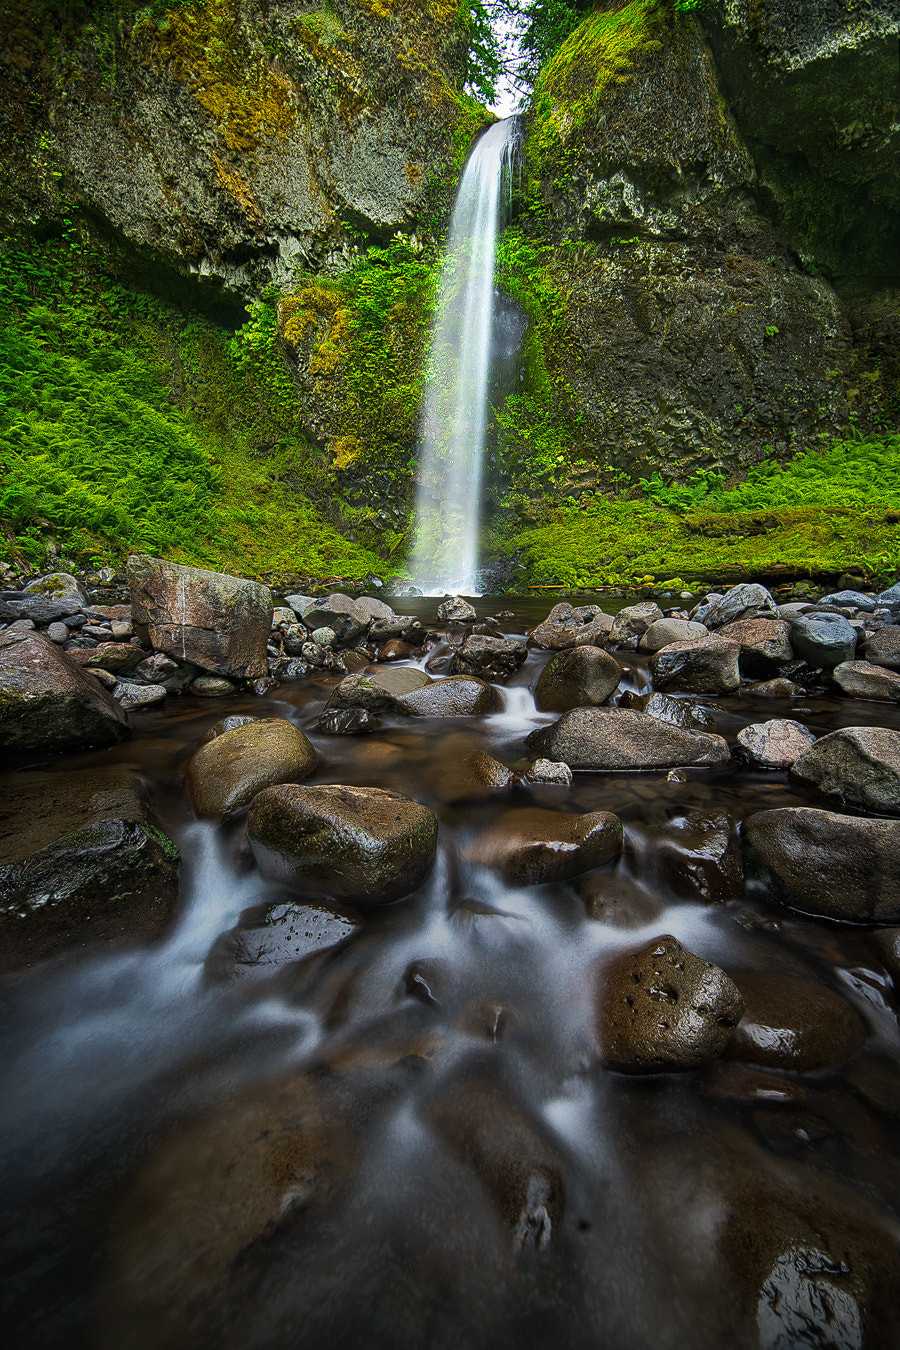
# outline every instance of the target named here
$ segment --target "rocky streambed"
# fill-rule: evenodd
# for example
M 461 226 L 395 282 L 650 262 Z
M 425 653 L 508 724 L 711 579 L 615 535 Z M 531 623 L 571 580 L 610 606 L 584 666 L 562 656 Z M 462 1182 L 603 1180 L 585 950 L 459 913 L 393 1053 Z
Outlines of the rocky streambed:
M 97 608 L 65 577 L 0 597 L 0 739 L 8 760 L 0 778 L 0 946 L 4 1021 L 2 1163 L 6 1217 L 5 1318 L 17 1344 L 39 1347 L 512 1347 L 540 1340 L 569 1347 L 885 1347 L 897 1344 L 900 900 L 900 594 L 845 592 L 798 604 L 749 584 L 720 595 L 659 597 L 620 607 L 506 599 L 486 601 L 273 596 L 263 587 L 138 557 L 129 564 L 130 605 Z

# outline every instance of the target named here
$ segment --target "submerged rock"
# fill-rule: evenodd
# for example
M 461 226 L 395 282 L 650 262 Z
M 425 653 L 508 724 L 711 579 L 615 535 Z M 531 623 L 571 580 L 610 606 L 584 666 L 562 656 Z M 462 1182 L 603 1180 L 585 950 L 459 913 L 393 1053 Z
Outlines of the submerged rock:
M 382 725 L 381 720 L 362 706 L 325 711 L 320 716 L 317 724 L 320 731 L 328 735 L 351 735 L 371 733 L 379 729 Z
M 726 811 L 694 811 L 672 819 L 658 841 L 659 866 L 663 879 L 678 896 L 723 904 L 743 895 L 743 871 L 740 841 L 736 822 Z
M 236 692 L 234 684 L 224 678 L 208 675 L 203 675 L 194 679 L 189 686 L 189 692 L 197 696 L 209 698 L 226 697 Z
M 356 905 L 384 905 L 407 895 L 423 881 L 434 861 L 438 824 L 430 811 L 403 795 L 374 788 L 329 785 L 309 788 L 286 785 L 267 788 L 255 797 L 248 818 L 248 839 L 263 875 L 297 888 L 306 896 L 330 898 Z
M 205 961 L 205 977 L 210 984 L 227 983 L 270 976 L 283 966 L 335 947 L 352 935 L 358 925 L 349 918 L 324 909 L 292 903 L 280 903 L 269 908 L 262 921 L 250 926 L 240 925 L 219 936 Z
M 638 695 L 630 691 L 626 691 L 621 695 L 620 708 L 633 709 L 675 726 L 693 730 L 706 730 L 715 733 L 717 726 L 713 710 L 694 700 L 655 692 Z
M 577 707 L 602 705 L 618 686 L 622 671 L 615 659 L 603 649 L 587 645 L 580 645 L 568 650 L 563 650 L 549 660 L 541 673 L 535 691 L 535 704 L 539 710 L 564 712 Z
M 791 778 L 837 803 L 876 814 L 900 815 L 900 732 L 878 727 L 848 727 L 823 736 L 795 762 L 791 770 Z
M 263 789 L 277 784 L 300 781 L 315 770 L 318 760 L 316 751 L 304 733 L 286 719 L 270 718 L 250 721 L 222 732 L 198 749 L 187 765 L 187 786 L 196 815 L 205 819 L 223 819 L 247 804 Z
M 744 1015 L 729 1042 L 725 1053 L 727 1058 L 770 1068 L 806 1072 L 837 1068 L 861 1050 L 866 1038 L 866 1028 L 852 1006 L 839 995 L 813 979 L 803 976 L 762 972 L 740 972 L 733 977 L 744 1002 Z
M 597 1025 L 604 1067 L 628 1073 L 686 1071 L 705 1066 L 723 1054 L 743 1012 L 743 1000 L 733 981 L 718 967 L 688 951 L 674 937 L 665 935 L 618 959 L 605 971 L 601 984 Z
M 539 728 L 527 737 L 527 746 L 554 760 L 566 762 L 572 769 L 661 769 L 690 764 L 707 765 L 725 763 L 731 758 L 728 746 L 722 737 L 671 725 L 645 713 L 624 709 L 582 708 L 565 713 L 552 726 Z
M 0 633 L 0 745 L 19 751 L 49 750 L 58 751 L 113 743 L 129 734 L 127 713 L 97 682 L 48 639 L 32 630 L 13 628 Z
M 566 880 L 612 860 L 622 851 L 623 829 L 618 817 L 606 810 L 577 815 L 536 808 L 520 808 L 507 813 L 476 839 L 469 851 L 472 860 L 484 865 L 499 868 L 510 881 L 527 885 Z

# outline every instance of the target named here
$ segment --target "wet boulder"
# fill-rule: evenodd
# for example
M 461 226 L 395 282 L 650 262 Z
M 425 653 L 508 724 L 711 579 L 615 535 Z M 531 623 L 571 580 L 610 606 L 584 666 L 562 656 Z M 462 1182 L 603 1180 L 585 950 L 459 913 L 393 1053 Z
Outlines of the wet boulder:
M 689 899 L 698 899 L 710 903 L 724 903 L 743 896 L 743 871 L 739 833 L 735 819 L 725 811 L 692 811 L 671 820 L 659 838 L 657 846 L 661 877 L 676 895 Z
M 673 690 L 705 694 L 723 694 L 735 691 L 740 686 L 740 647 L 738 643 L 711 634 L 704 638 L 671 644 L 654 654 L 650 663 L 655 688 L 662 691 Z
M 356 672 L 346 676 L 332 692 L 326 704 L 326 711 L 347 708 L 362 708 L 373 713 L 396 710 L 398 698 L 431 685 L 431 678 L 422 671 L 411 667 L 395 667 L 370 673 Z
M 787 807 L 756 812 L 743 820 L 742 842 L 748 886 L 800 912 L 853 923 L 900 923 L 900 821 L 854 817 L 820 809 Z
M 388 621 L 396 620 L 398 616 L 390 606 L 377 598 L 368 596 L 357 596 L 354 602 L 358 608 L 369 614 L 373 620 Z
M 527 885 L 566 880 L 610 861 L 620 854 L 623 842 L 623 830 L 620 820 L 611 812 L 597 811 L 580 815 L 527 807 L 509 811 L 475 840 L 469 852 L 472 861 L 499 869 L 510 882 Z
M 337 946 L 351 936 L 359 923 L 329 910 L 293 903 L 279 903 L 269 907 L 256 922 L 239 924 L 216 940 L 206 960 L 204 970 L 206 981 L 211 984 L 224 984 L 271 976 L 284 966 Z
M 130 731 L 127 714 L 105 689 L 48 639 L 33 630 L 12 628 L 0 633 L 0 745 L 19 751 L 62 751 L 97 745 L 106 745 L 123 739 Z
M 847 727 L 822 737 L 795 762 L 790 772 L 793 780 L 812 789 L 835 803 L 875 814 L 900 815 L 900 732 L 880 727 Z
M 804 1072 L 833 1069 L 845 1063 L 861 1049 L 866 1039 L 866 1029 L 859 1016 L 846 1000 L 819 982 L 807 976 L 765 972 L 740 972 L 733 977 L 744 1003 L 744 1015 L 729 1042 L 725 1054 L 727 1058 L 768 1068 Z
M 321 732 L 328 735 L 354 735 L 372 733 L 382 726 L 381 720 L 367 709 L 359 707 L 329 709 L 320 715 L 317 725 Z
M 717 726 L 713 710 L 691 699 L 664 694 L 657 692 L 636 694 L 632 691 L 625 691 L 620 698 L 620 708 L 629 708 L 649 715 L 672 725 L 694 730 L 708 730 L 715 733 Z
M 86 604 L 86 597 L 79 582 L 73 575 L 62 572 L 53 572 L 36 578 L 25 585 L 23 593 L 46 599 L 74 601 Z
M 438 621 L 443 623 L 454 622 L 473 622 L 476 618 L 476 610 L 469 602 L 458 596 L 454 596 L 438 605 L 437 616 Z
M 900 672 L 900 625 L 887 624 L 867 636 L 863 653 L 866 661 L 878 666 Z
M 671 725 L 645 713 L 625 709 L 581 708 L 565 713 L 551 726 L 538 728 L 525 741 L 529 748 L 551 759 L 564 762 L 574 769 L 663 769 L 686 765 L 711 765 L 725 763 L 731 758 L 728 746 L 722 737 Z
M 878 603 L 876 596 L 856 590 L 844 589 L 820 597 L 819 605 L 831 605 L 842 608 L 866 612 L 874 611 Z
M 527 649 L 524 643 L 512 638 L 494 637 L 477 634 L 469 634 L 453 656 L 449 669 L 450 675 L 466 675 L 475 676 L 494 683 L 505 683 L 520 669 L 527 657 Z
M 313 603 L 302 613 L 302 622 L 311 634 L 326 627 L 333 633 L 335 642 L 343 646 L 351 646 L 363 637 L 372 623 L 373 616 L 349 597 L 340 593 L 335 593 Z
M 843 662 L 853 660 L 857 641 L 857 632 L 842 614 L 822 613 L 813 611 L 799 616 L 792 625 L 790 635 L 791 645 L 797 657 L 805 661 L 812 667 L 832 669 Z
M 652 893 L 632 877 L 624 876 L 615 869 L 608 872 L 599 871 L 589 874 L 577 882 L 576 890 L 584 902 L 586 914 L 590 920 L 626 930 L 646 927 L 658 920 L 665 906 L 657 890 Z
M 37 626 L 42 627 L 71 617 L 81 611 L 83 603 L 76 598 L 49 598 L 23 592 L 21 598 L 7 602 L 13 612 L 13 617 L 29 619 Z
M 279 784 L 300 781 L 315 770 L 318 760 L 316 751 L 304 733 L 285 718 L 270 718 L 251 721 L 221 733 L 198 749 L 188 763 L 186 775 L 189 794 L 196 814 L 203 819 L 223 819 L 245 806 L 263 789 Z
M 67 653 L 74 662 L 86 669 L 103 669 L 115 675 L 123 675 L 132 672 L 145 658 L 146 654 L 140 646 L 128 643 L 104 642 L 95 647 L 85 648 Z
M 882 702 L 895 702 L 900 700 L 900 673 L 873 664 L 866 660 L 852 660 L 843 662 L 834 668 L 831 676 L 843 693 L 851 697 Z
M 249 680 L 267 675 L 266 650 L 274 608 L 270 589 L 256 582 L 134 554 L 128 559 L 127 574 L 132 606 L 132 619 L 138 636 L 155 650 L 214 674 Z
M 581 645 L 597 645 L 608 638 L 614 619 L 597 606 L 574 607 L 566 601 L 554 606 L 547 618 L 529 632 L 528 638 L 533 645 L 544 649 L 559 650 Z
M 718 967 L 686 950 L 673 936 L 665 935 L 630 953 L 618 957 L 602 974 L 597 1025 L 604 1067 L 627 1073 L 649 1073 L 687 1071 L 707 1065 L 723 1054 L 743 1012 L 743 1000 L 733 981 Z
M 664 619 L 662 611 L 656 602 L 648 600 L 635 605 L 625 607 L 616 614 L 608 636 L 610 644 L 635 650 L 643 636 L 653 624 Z
M 435 717 L 470 716 L 493 713 L 501 710 L 503 706 L 502 695 L 484 679 L 461 675 L 433 681 L 398 697 L 395 702 L 396 711 L 410 716 Z
M 638 646 L 640 651 L 654 653 L 675 642 L 690 641 L 706 636 L 709 632 L 705 625 L 688 620 L 671 617 L 664 617 L 652 623 L 640 638 Z
M 535 703 L 539 710 L 564 712 L 577 707 L 602 705 L 618 686 L 622 672 L 616 660 L 602 648 L 586 645 L 580 645 L 554 655 L 543 669 L 535 690 Z
M 779 618 L 755 618 L 739 620 L 725 625 L 717 630 L 718 636 L 738 643 L 740 647 L 740 669 L 743 676 L 757 678 L 773 674 L 779 667 L 793 661 L 794 655 L 790 640 L 791 625 Z
M 708 596 L 709 603 L 703 614 L 695 612 L 691 617 L 706 624 L 709 629 L 716 629 L 739 620 L 765 617 L 778 618 L 778 608 L 770 592 L 764 587 L 756 583 L 740 583 L 721 596 Z
M 86 825 L 31 854 L 0 867 L 0 967 L 8 969 L 31 964 L 67 949 L 118 939 L 151 940 L 160 936 L 169 924 L 177 902 L 178 850 L 170 839 L 145 819 L 101 819 Z
M 737 755 L 755 767 L 774 770 L 788 770 L 816 741 L 815 735 L 800 723 L 790 719 L 774 719 L 767 722 L 751 724 L 741 729 L 737 736 Z
M 432 812 L 403 795 L 374 788 L 329 785 L 309 788 L 286 785 L 267 788 L 255 797 L 248 818 L 248 840 L 263 875 L 296 888 L 311 898 L 328 898 L 360 906 L 385 904 L 409 894 L 424 880 L 435 858 L 438 827 Z
M 463 757 L 450 767 L 442 778 L 440 789 L 442 799 L 451 802 L 482 799 L 508 790 L 516 780 L 516 775 L 504 764 L 483 752 L 477 751 Z

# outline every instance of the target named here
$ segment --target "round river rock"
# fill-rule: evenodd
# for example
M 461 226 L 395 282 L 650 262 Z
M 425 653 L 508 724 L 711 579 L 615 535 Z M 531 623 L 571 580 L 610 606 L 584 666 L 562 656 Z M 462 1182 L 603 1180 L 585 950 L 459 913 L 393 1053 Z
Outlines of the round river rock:
M 250 721 L 221 733 L 197 750 L 188 764 L 187 784 L 196 815 L 208 819 L 222 819 L 246 805 L 264 788 L 305 778 L 314 770 L 318 762 L 316 751 L 304 733 L 286 719 L 271 718 Z
M 579 707 L 602 705 L 618 686 L 622 672 L 616 660 L 600 647 L 581 645 L 560 652 L 549 660 L 541 674 L 535 690 L 535 702 L 538 710 L 564 712 Z

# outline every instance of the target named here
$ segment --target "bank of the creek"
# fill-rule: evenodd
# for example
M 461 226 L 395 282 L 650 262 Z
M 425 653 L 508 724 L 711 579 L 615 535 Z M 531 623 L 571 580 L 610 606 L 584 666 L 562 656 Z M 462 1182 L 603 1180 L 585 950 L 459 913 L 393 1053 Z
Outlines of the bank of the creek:
M 132 710 L 129 739 L 61 754 L 19 751 L 0 779 L 6 821 L 24 829 L 98 773 L 129 781 L 181 855 L 177 910 L 161 939 L 80 944 L 2 977 L 2 1168 L 6 1215 L 5 1326 L 16 1349 L 357 1350 L 511 1350 L 536 1344 L 573 1350 L 884 1349 L 898 1344 L 900 1053 L 896 908 L 897 845 L 862 842 L 836 886 L 826 843 L 800 862 L 789 904 L 775 899 L 747 822 L 762 811 L 805 807 L 900 831 L 900 798 L 877 811 L 823 797 L 809 776 L 758 767 L 737 740 L 744 727 L 790 718 L 819 739 L 843 727 L 900 729 L 898 703 L 854 697 L 796 653 L 759 655 L 763 637 L 734 623 L 796 625 L 798 616 L 745 605 L 718 646 L 741 647 L 742 683 L 727 693 L 674 692 L 712 746 L 704 765 L 671 759 L 658 770 L 561 769 L 560 709 L 538 711 L 534 689 L 555 651 L 535 644 L 502 684 L 488 677 L 494 709 L 471 716 L 423 716 L 376 707 L 377 727 L 364 735 L 325 734 L 319 720 L 349 671 L 297 665 L 258 695 L 239 685 L 220 698 L 170 691 L 164 703 Z M 386 789 L 426 806 L 438 822 L 435 864 L 404 899 L 368 907 L 310 904 L 302 885 L 264 878 L 244 805 L 222 820 L 197 818 L 186 771 L 210 729 L 229 716 L 285 720 L 309 737 L 318 759 L 302 783 Z M 354 673 L 426 669 L 440 681 L 474 624 L 437 620 L 437 599 L 392 599 L 426 631 Z M 589 648 L 617 662 L 619 683 L 603 706 L 624 709 L 665 681 L 666 660 L 612 641 L 602 621 Z M 478 599 L 475 627 L 520 642 L 546 618 L 552 599 Z M 802 912 L 805 874 L 823 891 L 867 890 L 879 923 L 844 922 Z M 821 611 L 872 629 L 895 627 L 891 608 L 858 609 L 845 599 Z M 587 813 L 599 848 L 581 868 L 559 864 Z M 634 1042 L 614 1005 L 623 979 L 642 994 L 620 1001 L 655 1024 Z M 766 664 L 795 683 L 747 692 Z M 647 611 L 617 633 L 636 643 L 654 616 Z M 546 847 L 517 849 L 512 837 L 541 835 Z M 668 1042 L 687 1001 L 693 1021 Z M 530 771 L 539 755 L 557 768 Z

